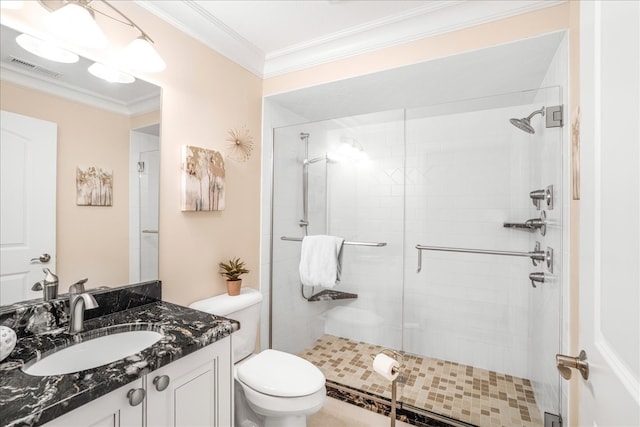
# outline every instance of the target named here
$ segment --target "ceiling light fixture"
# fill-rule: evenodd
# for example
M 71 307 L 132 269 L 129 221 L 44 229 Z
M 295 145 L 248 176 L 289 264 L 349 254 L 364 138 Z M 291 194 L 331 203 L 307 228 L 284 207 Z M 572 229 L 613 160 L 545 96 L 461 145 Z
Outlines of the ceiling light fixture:
M 16 37 L 16 41 L 22 48 L 35 55 L 53 61 L 63 63 L 74 63 L 79 61 L 79 56 L 76 54 L 60 47 L 54 42 L 37 38 L 27 34 L 21 34 Z
M 88 71 L 94 76 L 109 82 L 114 83 L 118 83 L 125 84 L 132 83 L 136 80 L 134 77 L 117 69 L 113 68 L 101 63 L 95 63 L 88 67 Z
M 96 13 L 133 28 L 140 33 L 116 58 L 125 67 L 144 72 L 156 72 L 164 70 L 167 66 L 153 46 L 153 41 L 138 25 L 112 5 L 104 0 L 38 0 L 41 5 L 52 12 L 45 17 L 45 22 L 55 35 L 68 42 L 87 47 L 106 47 L 108 40 L 94 19 Z M 97 8 L 101 3 L 117 14 L 116 17 Z
M 69 3 L 54 11 L 44 17 L 44 22 L 48 29 L 57 37 L 65 41 L 81 46 L 91 48 L 105 48 L 108 44 L 108 40 L 104 33 L 95 20 L 95 15 L 92 9 L 86 4 L 78 2 L 79 3 Z

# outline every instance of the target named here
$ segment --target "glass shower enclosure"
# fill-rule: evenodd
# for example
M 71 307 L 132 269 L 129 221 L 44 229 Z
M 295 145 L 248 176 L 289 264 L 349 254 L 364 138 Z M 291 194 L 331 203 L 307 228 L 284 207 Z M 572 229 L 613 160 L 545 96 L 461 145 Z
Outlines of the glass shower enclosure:
M 304 356 L 337 339 L 342 348 L 365 345 L 351 368 L 364 369 L 371 365 L 367 352 L 380 347 L 396 350 L 411 358 L 415 370 L 401 373 L 398 392 L 400 405 L 407 410 L 477 425 L 490 425 L 493 408 L 474 407 L 472 391 L 467 397 L 454 373 L 438 374 L 419 367 L 415 361 L 459 368 L 480 391 L 484 380 L 517 378 L 531 385 L 534 409 L 528 414 L 530 425 L 540 425 L 544 412 L 561 414 L 560 382 L 553 359 L 561 348 L 563 257 L 563 169 L 562 130 L 539 113 L 530 119 L 535 133 L 527 133 L 508 122 L 512 118 L 524 118 L 540 108 L 549 115 L 562 104 L 561 87 L 553 87 L 429 106 L 387 111 L 274 129 L 271 234 L 271 310 L 270 347 Z M 303 287 L 299 281 L 300 239 L 306 234 L 330 234 L 344 238 L 341 281 L 325 298 L 308 298 L 324 290 Z M 339 355 L 322 367 L 329 387 L 385 397 L 388 387 L 383 378 L 370 377 L 381 388 L 350 382 L 349 367 L 336 368 Z M 341 155 L 345 146 L 360 153 L 356 160 Z M 497 390 L 495 398 L 513 406 L 507 389 L 503 397 Z M 451 403 L 443 386 L 453 387 Z M 422 380 L 420 389 L 409 387 Z M 337 368 L 336 375 L 326 373 Z

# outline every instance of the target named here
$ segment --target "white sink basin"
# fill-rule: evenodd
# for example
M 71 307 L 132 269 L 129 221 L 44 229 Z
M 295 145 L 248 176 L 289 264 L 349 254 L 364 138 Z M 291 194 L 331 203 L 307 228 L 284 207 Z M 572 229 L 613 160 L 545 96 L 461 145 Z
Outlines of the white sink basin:
M 71 345 L 48 355 L 33 364 L 22 369 L 25 373 L 35 376 L 46 376 L 72 373 L 101 366 L 126 357 L 141 351 L 157 342 L 164 336 L 160 332 L 146 330 L 135 330 L 109 334 Z

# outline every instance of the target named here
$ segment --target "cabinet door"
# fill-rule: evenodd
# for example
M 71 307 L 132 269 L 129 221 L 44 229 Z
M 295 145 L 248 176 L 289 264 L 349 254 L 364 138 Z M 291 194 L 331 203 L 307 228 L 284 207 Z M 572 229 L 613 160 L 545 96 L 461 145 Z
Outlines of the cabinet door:
M 44 427 L 141 427 L 143 422 L 143 406 L 141 403 L 132 407 L 127 396 L 129 390 L 143 388 L 143 379 L 139 379 L 127 385 L 111 392 L 104 396 L 90 402 L 45 424 Z
M 232 393 L 231 336 L 217 342 L 180 359 L 147 375 L 147 425 L 155 427 L 212 426 L 223 427 L 232 425 Z

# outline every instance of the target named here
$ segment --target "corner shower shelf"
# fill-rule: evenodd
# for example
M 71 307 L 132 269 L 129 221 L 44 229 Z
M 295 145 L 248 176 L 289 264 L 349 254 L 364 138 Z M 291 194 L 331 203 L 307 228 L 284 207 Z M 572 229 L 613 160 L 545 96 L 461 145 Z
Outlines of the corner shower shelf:
M 307 299 L 309 302 L 322 301 L 329 301 L 347 299 L 355 299 L 359 296 L 356 294 L 350 293 L 325 289 L 313 295 Z

